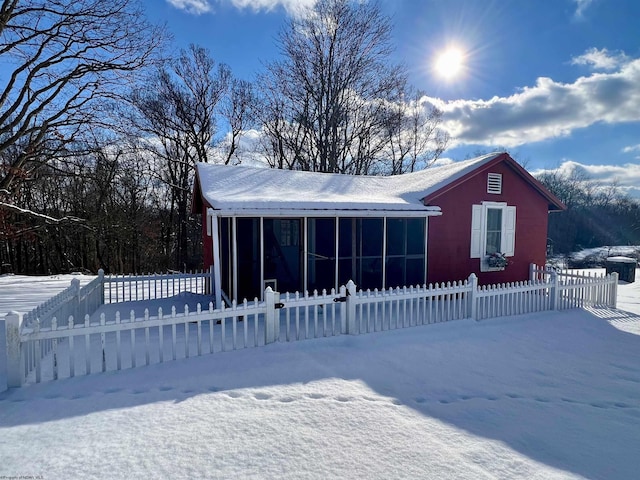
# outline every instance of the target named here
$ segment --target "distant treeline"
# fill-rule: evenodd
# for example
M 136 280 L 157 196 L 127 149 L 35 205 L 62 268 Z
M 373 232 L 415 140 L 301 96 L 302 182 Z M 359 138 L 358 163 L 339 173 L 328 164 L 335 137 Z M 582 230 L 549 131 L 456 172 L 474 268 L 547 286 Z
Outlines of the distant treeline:
M 615 184 L 604 188 L 579 171 L 575 170 L 571 173 L 562 173 L 558 172 L 546 173 L 537 178 L 567 205 L 567 211 L 550 214 L 548 235 L 550 246 L 554 254 L 570 253 L 586 248 L 617 245 L 640 245 L 640 201 L 626 194 Z

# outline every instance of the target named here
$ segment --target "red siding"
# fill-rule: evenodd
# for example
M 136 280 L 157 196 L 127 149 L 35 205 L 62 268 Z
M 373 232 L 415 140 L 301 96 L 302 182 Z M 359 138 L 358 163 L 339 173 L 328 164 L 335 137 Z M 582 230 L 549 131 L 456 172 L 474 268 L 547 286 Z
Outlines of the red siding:
M 429 218 L 428 243 L 428 283 L 443 282 L 465 279 L 473 272 L 478 276 L 480 284 L 490 284 L 528 280 L 530 263 L 544 264 L 546 257 L 546 249 L 548 210 L 548 201 L 530 184 L 505 163 L 499 163 L 487 169 L 477 172 L 467 180 L 454 188 L 431 200 L 430 204 L 440 206 L 442 210 L 442 216 Z M 515 255 L 509 258 L 510 263 L 504 271 L 492 272 L 480 272 L 480 258 L 470 258 L 472 204 L 480 204 L 484 201 L 503 202 L 516 208 Z M 502 195 L 487 194 L 487 175 L 490 172 L 503 174 Z

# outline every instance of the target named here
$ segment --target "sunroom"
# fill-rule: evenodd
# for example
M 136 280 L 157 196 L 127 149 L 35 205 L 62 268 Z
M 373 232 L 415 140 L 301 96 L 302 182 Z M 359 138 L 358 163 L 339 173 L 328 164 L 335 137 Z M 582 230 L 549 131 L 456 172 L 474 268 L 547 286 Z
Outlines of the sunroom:
M 424 284 L 426 279 L 428 217 L 442 214 L 438 206 L 423 206 L 426 175 L 422 172 L 394 177 L 352 176 L 259 168 L 198 164 L 193 210 L 204 214 L 205 266 L 212 266 L 214 274 L 214 291 L 218 305 L 224 297 L 233 300 L 261 298 L 267 285 L 280 292 L 310 291 L 337 288 L 352 279 L 359 288 L 369 289 Z

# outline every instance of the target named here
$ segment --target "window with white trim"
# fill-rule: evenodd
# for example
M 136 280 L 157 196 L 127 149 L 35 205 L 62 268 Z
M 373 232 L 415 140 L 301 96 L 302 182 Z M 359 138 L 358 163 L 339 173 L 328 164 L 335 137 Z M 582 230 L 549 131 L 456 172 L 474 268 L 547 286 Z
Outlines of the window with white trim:
M 471 240 L 470 258 L 481 258 L 481 271 L 496 270 L 488 266 L 487 257 L 495 253 L 501 253 L 508 257 L 514 256 L 515 246 L 516 206 L 509 206 L 503 202 L 484 202 L 480 205 L 472 205 Z

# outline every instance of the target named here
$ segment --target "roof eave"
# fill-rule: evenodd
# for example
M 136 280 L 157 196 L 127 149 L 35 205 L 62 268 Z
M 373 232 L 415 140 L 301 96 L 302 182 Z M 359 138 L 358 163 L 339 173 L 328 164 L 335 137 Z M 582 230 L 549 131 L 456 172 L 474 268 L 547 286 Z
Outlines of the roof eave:
M 503 161 L 518 174 L 547 200 L 550 211 L 563 211 L 567 208 L 560 199 L 559 199 L 520 165 L 505 152 L 499 155 L 487 162 L 481 165 L 437 190 L 429 194 L 422 199 L 423 204 L 427 205 L 438 197 L 462 184 L 469 179 Z
M 418 209 L 354 209 L 308 208 L 303 209 L 297 208 L 280 208 L 276 207 L 272 208 L 237 208 L 220 206 L 217 209 L 214 205 L 213 209 L 217 216 L 271 217 L 376 217 L 421 217 L 438 216 L 442 215 L 440 208 L 435 206 Z

